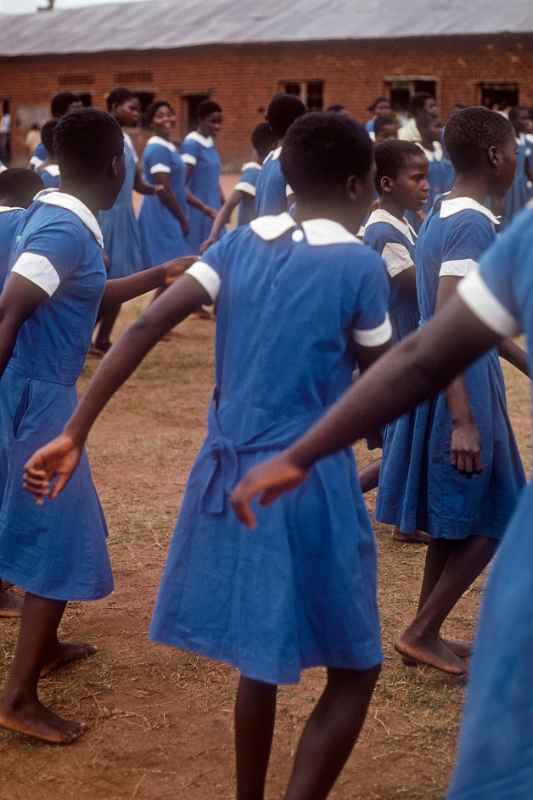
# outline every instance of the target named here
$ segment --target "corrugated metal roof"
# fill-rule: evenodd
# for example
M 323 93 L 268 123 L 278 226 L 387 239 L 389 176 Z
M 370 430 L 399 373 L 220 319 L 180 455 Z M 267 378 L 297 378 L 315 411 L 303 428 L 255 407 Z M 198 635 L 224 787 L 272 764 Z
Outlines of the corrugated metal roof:
M 106 51 L 169 49 L 214 44 L 320 41 L 533 32 L 533 4 L 531 0 L 414 0 L 266 0 L 151 0 L 127 4 L 113 3 L 82 8 L 20 15 L 0 15 L 0 57 L 47 54 L 90 53 Z

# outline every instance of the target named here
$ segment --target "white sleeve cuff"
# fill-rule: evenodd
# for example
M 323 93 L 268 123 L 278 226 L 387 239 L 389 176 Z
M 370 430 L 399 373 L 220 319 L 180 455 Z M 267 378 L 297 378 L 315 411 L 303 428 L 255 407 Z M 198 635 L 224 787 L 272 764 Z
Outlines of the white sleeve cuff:
M 56 270 L 50 261 L 44 256 L 28 252 L 24 252 L 18 258 L 11 271 L 25 278 L 40 288 L 50 297 L 54 294 L 60 284 L 60 277 Z
M 288 198 L 295 194 L 292 188 L 288 183 L 286 186 L 286 197 Z
M 484 282 L 477 269 L 470 272 L 468 276 L 459 283 L 457 290 L 462 299 L 468 307 L 488 328 L 505 337 L 516 335 L 520 330 L 520 326 L 516 320 L 491 291 Z
M 389 315 L 387 314 L 383 323 L 376 328 L 369 330 L 354 330 L 354 338 L 356 343 L 364 347 L 376 347 L 385 344 L 391 339 L 392 333 L 392 327 L 390 321 Z
M 385 262 L 389 276 L 393 278 L 408 269 L 414 266 L 412 258 L 406 246 L 402 244 L 390 242 L 386 244 L 382 252 L 382 256 Z
M 37 170 L 41 165 L 45 163 L 44 160 L 40 159 L 39 157 L 35 155 L 31 157 L 29 162 L 30 168 Z
M 162 163 L 157 163 L 159 164 L 156 164 L 150 168 L 150 174 L 165 173 L 170 174 L 172 169 L 168 166 Z
M 459 260 L 454 260 L 442 262 L 439 277 L 464 277 L 473 269 L 477 268 L 477 262 L 472 259 L 463 259 Z
M 234 188 L 235 190 L 240 191 L 251 196 L 255 197 L 256 193 L 256 188 L 253 184 L 243 181 L 237 183 Z
M 195 156 L 191 154 L 185 153 L 180 156 L 185 164 L 194 166 L 197 164 L 197 160 Z
M 185 273 L 194 278 L 205 290 L 210 296 L 212 301 L 215 302 L 218 296 L 220 288 L 220 278 L 216 271 L 208 264 L 202 261 L 196 261 Z

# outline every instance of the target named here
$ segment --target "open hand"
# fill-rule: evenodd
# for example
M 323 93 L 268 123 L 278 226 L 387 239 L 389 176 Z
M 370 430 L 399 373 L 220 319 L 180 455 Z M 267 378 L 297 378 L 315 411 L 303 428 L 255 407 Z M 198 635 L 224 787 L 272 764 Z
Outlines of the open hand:
M 463 422 L 455 425 L 452 433 L 451 442 L 451 463 L 458 471 L 467 475 L 479 474 L 482 470 L 480 434 L 477 428 L 473 422 Z
M 165 274 L 164 285 L 168 286 L 172 284 L 192 266 L 196 262 L 197 258 L 196 256 L 185 256 L 170 260 L 164 264 Z
M 207 249 L 213 245 L 216 240 L 214 239 L 208 238 L 200 247 L 200 254 L 203 254 Z
M 62 434 L 35 452 L 25 465 L 23 482 L 24 488 L 32 494 L 38 504 L 42 505 L 46 497 L 53 501 L 64 488 L 79 463 L 83 450 L 83 446 L 75 443 L 67 434 Z
M 208 206 L 205 206 L 204 212 L 210 219 L 215 220 L 217 216 L 218 212 L 215 209 Z
M 233 490 L 230 499 L 233 509 L 238 518 L 246 527 L 253 529 L 256 525 L 256 518 L 251 506 L 251 501 L 260 494 L 259 502 L 263 506 L 269 505 L 284 493 L 293 489 L 303 483 L 307 476 L 307 471 L 295 465 L 290 459 L 286 453 L 282 454 L 250 470 Z

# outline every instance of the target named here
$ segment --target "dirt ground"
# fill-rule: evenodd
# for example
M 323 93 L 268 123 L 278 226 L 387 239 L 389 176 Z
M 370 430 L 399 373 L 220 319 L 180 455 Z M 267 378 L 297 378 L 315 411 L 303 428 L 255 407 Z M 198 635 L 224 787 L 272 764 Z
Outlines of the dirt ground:
M 4 732 L 0 733 L 0 800 L 212 800 L 233 799 L 232 706 L 237 674 L 229 668 L 149 643 L 147 631 L 165 553 L 191 463 L 202 440 L 212 376 L 214 324 L 194 319 L 183 324 L 183 335 L 158 346 L 101 417 L 90 439 L 90 456 L 108 522 L 117 590 L 109 599 L 93 604 L 72 604 L 63 626 L 64 637 L 96 643 L 100 651 L 93 659 L 71 667 L 43 682 L 42 696 L 58 713 L 88 722 L 88 733 L 75 745 L 64 749 L 43 745 Z M 375 525 L 380 554 L 380 593 L 385 663 L 363 735 L 332 795 L 335 800 L 436 800 L 443 797 L 453 759 L 464 688 L 461 682 L 429 670 L 404 668 L 392 647 L 392 638 L 414 612 L 425 548 L 395 544 L 387 527 Z M 280 798 L 303 723 L 323 687 L 323 672 L 312 669 L 299 686 L 281 689 L 275 741 L 267 797 Z M 515 373 L 508 382 L 513 422 L 527 462 L 530 431 L 527 381 Z M 464 598 L 449 624 L 449 631 L 462 639 L 472 635 L 480 601 L 481 581 Z M 4 679 L 13 651 L 18 624 L 2 621 L 0 629 L 0 683 Z M 130 303 L 122 316 L 121 326 L 139 314 L 144 301 Z M 368 461 L 368 454 L 363 446 L 357 450 L 360 466 Z M 94 361 L 86 368 L 81 388 L 94 370 Z

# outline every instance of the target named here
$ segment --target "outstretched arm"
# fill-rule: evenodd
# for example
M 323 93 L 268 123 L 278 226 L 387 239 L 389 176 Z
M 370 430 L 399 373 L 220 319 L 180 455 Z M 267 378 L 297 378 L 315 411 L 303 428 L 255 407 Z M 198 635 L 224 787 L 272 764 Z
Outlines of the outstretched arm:
M 197 259 L 193 256 L 186 256 L 168 261 L 161 265 L 146 269 L 126 277 L 108 280 L 105 289 L 100 310 L 100 314 L 108 307 L 114 307 L 148 292 L 171 284 L 189 268 Z
M 208 239 L 202 245 L 200 249 L 201 253 L 208 249 L 218 238 L 220 233 L 224 227 L 230 220 L 233 211 L 238 205 L 240 203 L 243 196 L 242 192 L 234 189 L 222 207 L 217 214 L 215 219 Z
M 259 494 L 261 504 L 266 505 L 283 493 L 303 482 L 309 470 L 316 461 L 345 448 L 365 435 L 368 431 L 381 428 L 447 386 L 453 378 L 462 372 L 475 360 L 497 344 L 501 337 L 479 320 L 457 293 L 426 326 L 394 347 L 365 373 L 314 427 L 291 447 L 279 456 L 251 470 L 233 492 L 232 503 L 237 516 L 247 527 L 255 527 L 255 517 L 250 504 L 253 498 Z
M 529 377 L 529 369 L 526 350 L 525 351 L 510 338 L 507 338 L 503 340 L 499 346 L 499 353 L 502 358 L 506 360 L 525 375 Z

